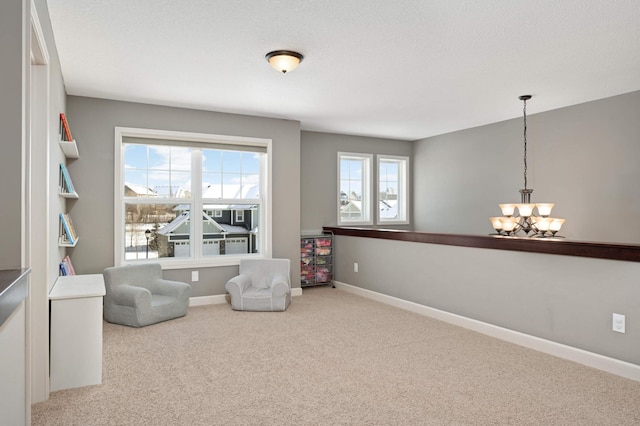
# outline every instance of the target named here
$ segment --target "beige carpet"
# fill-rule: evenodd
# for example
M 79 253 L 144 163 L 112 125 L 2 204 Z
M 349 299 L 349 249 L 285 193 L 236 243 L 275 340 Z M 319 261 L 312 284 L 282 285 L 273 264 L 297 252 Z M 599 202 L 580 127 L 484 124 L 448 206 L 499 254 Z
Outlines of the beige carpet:
M 327 287 L 306 289 L 284 313 L 233 312 L 228 305 L 193 307 L 185 318 L 138 329 L 104 323 L 104 376 L 102 385 L 54 392 L 48 401 L 33 406 L 31 422 L 35 425 L 427 425 L 508 425 L 640 425 L 640 383 L 635 382 L 524 348 Z

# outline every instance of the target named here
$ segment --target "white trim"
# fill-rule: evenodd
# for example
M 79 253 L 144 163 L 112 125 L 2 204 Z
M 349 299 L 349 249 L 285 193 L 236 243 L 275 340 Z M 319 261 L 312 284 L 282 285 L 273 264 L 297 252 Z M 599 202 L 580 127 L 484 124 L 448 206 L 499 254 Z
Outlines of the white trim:
M 189 302 L 189 306 L 199 306 L 219 304 L 225 304 L 229 303 L 227 293 L 222 295 L 215 295 L 194 297 L 190 297 Z
M 45 38 L 34 1 L 30 0 L 30 63 L 29 98 L 28 151 L 25 158 L 28 163 L 28 181 L 30 189 L 26 194 L 28 204 L 26 225 L 24 229 L 27 233 L 24 247 L 27 251 L 27 265 L 33 269 L 29 279 L 29 296 L 27 300 L 27 390 L 28 396 L 27 413 L 28 425 L 30 421 L 30 405 L 49 399 L 49 306 L 48 293 L 51 279 L 50 270 L 50 220 L 34 220 L 37 211 L 37 217 L 50 218 L 50 140 L 49 136 L 50 98 L 50 59 Z
M 493 337 L 531 349 L 571 361 L 640 382 L 640 366 L 635 364 L 544 339 L 469 318 L 379 293 L 340 282 L 334 281 L 335 287 L 345 291 L 415 313 L 439 320 Z
M 374 220 L 372 212 L 373 206 L 373 199 L 378 197 L 372 197 L 373 173 L 373 154 L 342 152 L 337 152 L 337 159 L 337 222 L 338 226 L 373 225 Z M 362 180 L 361 209 L 362 219 L 349 220 L 341 218 L 341 159 L 351 159 L 363 161 Z
M 31 55 L 32 63 L 36 65 L 48 65 L 50 60 L 48 51 L 39 18 L 37 13 L 37 9 L 33 0 L 31 0 L 31 11 L 30 15 L 32 44 L 31 47 Z
M 228 304 L 230 303 L 228 294 L 223 294 L 221 295 L 213 295 L 207 296 L 191 297 L 189 300 L 189 306 L 199 306 L 219 304 Z M 302 288 L 291 288 L 291 294 L 293 297 L 302 296 Z

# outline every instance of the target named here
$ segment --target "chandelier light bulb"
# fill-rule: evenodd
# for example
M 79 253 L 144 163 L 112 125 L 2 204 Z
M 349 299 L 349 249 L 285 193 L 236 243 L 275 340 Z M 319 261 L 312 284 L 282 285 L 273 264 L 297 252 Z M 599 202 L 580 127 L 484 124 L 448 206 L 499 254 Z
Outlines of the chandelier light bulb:
M 548 217 L 551 213 L 551 211 L 555 204 L 553 203 L 537 203 L 536 206 L 538 210 L 539 215 L 543 217 Z
M 490 220 L 494 229 L 498 232 L 502 230 L 502 224 L 501 217 L 491 217 Z
M 510 217 L 514 215 L 516 205 L 514 204 L 500 204 L 499 206 L 501 210 L 503 215 L 507 217 Z
M 517 204 L 517 206 L 520 216 L 524 217 L 528 217 L 532 216 L 533 212 L 534 207 L 535 209 L 535 204 Z

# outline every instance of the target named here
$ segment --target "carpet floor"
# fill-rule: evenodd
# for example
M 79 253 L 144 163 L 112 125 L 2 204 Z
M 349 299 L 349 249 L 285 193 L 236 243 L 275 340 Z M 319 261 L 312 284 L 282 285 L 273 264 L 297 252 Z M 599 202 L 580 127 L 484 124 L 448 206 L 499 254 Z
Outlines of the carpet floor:
M 32 425 L 457 425 L 640 425 L 640 383 L 538 352 L 328 287 L 305 289 L 303 296 L 295 297 L 287 311 L 280 313 L 233 312 L 228 304 L 190 307 L 187 317 L 138 329 L 104 323 L 103 385 L 52 392 L 49 400 L 32 406 Z

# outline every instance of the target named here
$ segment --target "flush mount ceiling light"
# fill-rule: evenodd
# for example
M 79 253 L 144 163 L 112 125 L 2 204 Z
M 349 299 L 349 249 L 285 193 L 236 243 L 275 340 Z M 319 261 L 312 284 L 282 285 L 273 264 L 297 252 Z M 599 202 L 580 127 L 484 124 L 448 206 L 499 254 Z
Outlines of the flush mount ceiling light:
M 272 67 L 278 71 L 282 72 L 283 74 L 293 70 L 298 66 L 303 59 L 303 55 L 297 52 L 286 50 L 278 50 L 267 53 L 265 57 Z
M 566 219 L 554 218 L 550 217 L 551 210 L 554 205 L 553 203 L 539 203 L 535 204 L 531 203 L 531 195 L 533 189 L 527 189 L 527 127 L 526 104 L 527 100 L 531 99 L 531 95 L 523 95 L 518 98 L 523 101 L 524 105 L 523 109 L 524 121 L 524 189 L 518 190 L 521 194 L 521 204 L 499 204 L 502 211 L 503 217 L 491 217 L 490 220 L 493 227 L 499 235 L 508 236 L 516 236 L 520 232 L 530 237 L 555 237 Z

